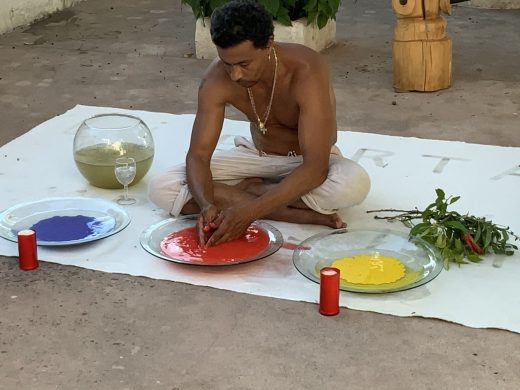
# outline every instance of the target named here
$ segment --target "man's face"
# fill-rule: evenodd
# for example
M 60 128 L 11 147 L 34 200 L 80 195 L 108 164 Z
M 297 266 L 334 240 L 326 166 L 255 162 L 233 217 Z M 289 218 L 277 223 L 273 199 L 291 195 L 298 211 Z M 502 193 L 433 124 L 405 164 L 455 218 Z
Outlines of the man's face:
M 261 76 L 268 61 L 269 48 L 259 49 L 254 47 L 252 42 L 247 40 L 229 48 L 224 49 L 217 46 L 217 50 L 220 58 L 224 65 L 227 72 L 232 80 L 246 88 L 251 87 L 257 83 Z

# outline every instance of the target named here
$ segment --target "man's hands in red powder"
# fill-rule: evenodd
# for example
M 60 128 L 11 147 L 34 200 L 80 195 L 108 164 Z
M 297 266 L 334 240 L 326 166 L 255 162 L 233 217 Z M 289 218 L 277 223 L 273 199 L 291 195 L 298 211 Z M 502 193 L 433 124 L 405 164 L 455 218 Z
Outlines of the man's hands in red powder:
M 253 221 L 251 221 L 246 211 L 240 208 L 233 207 L 218 211 L 217 206 L 211 205 L 201 211 L 197 225 L 197 231 L 200 245 L 205 247 L 214 246 L 229 241 L 235 240 L 241 238 Z
M 204 247 L 211 236 L 213 231 L 217 229 L 218 227 L 216 220 L 220 213 L 217 207 L 213 205 L 211 205 L 201 210 L 196 227 L 197 227 L 197 233 L 199 244 Z

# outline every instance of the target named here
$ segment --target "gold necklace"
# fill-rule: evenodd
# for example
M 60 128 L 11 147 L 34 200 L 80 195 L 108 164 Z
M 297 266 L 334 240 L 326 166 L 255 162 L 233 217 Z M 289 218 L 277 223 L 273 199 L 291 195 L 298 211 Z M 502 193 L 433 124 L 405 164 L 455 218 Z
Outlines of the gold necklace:
M 258 126 L 259 130 L 260 130 L 264 136 L 267 132 L 266 123 L 269 117 L 274 95 L 275 88 L 276 84 L 278 64 L 278 60 L 276 52 L 274 46 L 272 48 L 274 56 L 275 62 L 275 67 L 274 71 L 273 84 L 270 99 L 266 111 L 264 120 L 262 122 L 257 112 L 251 88 L 247 88 L 248 93 L 253 110 L 254 113 L 257 118 Z

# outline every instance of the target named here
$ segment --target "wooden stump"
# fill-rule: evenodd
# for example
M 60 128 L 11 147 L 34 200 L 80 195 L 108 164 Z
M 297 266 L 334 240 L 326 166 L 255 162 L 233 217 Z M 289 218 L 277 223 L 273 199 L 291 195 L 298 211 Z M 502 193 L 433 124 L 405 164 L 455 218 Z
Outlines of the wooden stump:
M 438 14 L 440 10 L 450 13 L 450 5 L 449 0 L 392 0 L 393 7 L 396 13 L 397 19 L 393 42 L 393 54 L 394 88 L 398 91 L 434 91 L 450 87 L 451 83 L 452 49 L 452 39 L 446 32 L 446 20 Z

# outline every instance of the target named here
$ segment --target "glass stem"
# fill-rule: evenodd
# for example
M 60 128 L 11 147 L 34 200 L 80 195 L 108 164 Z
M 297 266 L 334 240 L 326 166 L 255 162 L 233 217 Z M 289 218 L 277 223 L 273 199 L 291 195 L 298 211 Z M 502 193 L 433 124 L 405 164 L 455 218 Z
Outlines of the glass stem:
M 126 185 L 128 184 L 124 185 L 124 199 L 125 201 L 128 200 L 128 185 Z

